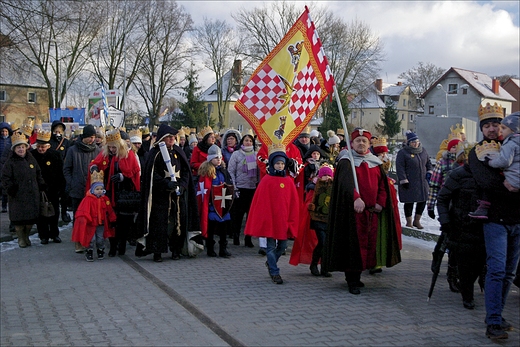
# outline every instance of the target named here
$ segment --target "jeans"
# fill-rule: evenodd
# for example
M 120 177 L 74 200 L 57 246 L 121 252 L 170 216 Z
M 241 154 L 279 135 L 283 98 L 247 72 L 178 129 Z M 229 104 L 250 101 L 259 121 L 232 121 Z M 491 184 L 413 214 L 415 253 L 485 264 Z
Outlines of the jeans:
M 280 270 L 277 265 L 277 262 L 282 254 L 285 250 L 287 245 L 287 240 L 277 240 L 273 238 L 267 238 L 267 247 L 266 251 L 267 255 L 267 262 L 269 267 L 269 271 L 271 276 L 280 275 Z
M 99 225 L 97 227 L 89 246 L 89 249 L 94 249 L 94 246 L 96 246 L 98 250 L 103 249 L 105 248 L 104 231 L 104 225 Z
M 510 225 L 505 225 L 493 223 L 486 223 L 484 226 L 484 233 L 487 258 L 487 271 L 485 285 L 486 325 L 500 325 L 502 321 L 502 314 L 519 259 L 520 251 L 520 224 Z

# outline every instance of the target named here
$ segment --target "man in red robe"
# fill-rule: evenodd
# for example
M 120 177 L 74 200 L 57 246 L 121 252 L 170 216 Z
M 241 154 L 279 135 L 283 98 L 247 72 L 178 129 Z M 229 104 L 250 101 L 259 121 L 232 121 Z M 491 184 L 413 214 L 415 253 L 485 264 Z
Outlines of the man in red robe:
M 344 271 L 349 288 L 349 292 L 353 294 L 360 294 L 360 288 L 365 286 L 360 280 L 362 270 L 374 268 L 377 264 L 377 260 L 383 253 L 386 266 L 393 266 L 400 261 L 400 255 L 397 234 L 393 217 L 388 218 L 386 228 L 378 228 L 379 215 L 385 208 L 392 209 L 387 178 L 381 167 L 382 162 L 369 151 L 371 133 L 363 129 L 357 129 L 351 134 L 352 152 L 352 158 L 344 151 L 337 164 L 331 198 L 329 218 L 329 228 L 324 251 L 324 263 L 322 269 L 326 271 Z M 359 189 L 355 188 L 351 159 L 355 168 Z M 382 238 L 381 231 L 386 231 Z

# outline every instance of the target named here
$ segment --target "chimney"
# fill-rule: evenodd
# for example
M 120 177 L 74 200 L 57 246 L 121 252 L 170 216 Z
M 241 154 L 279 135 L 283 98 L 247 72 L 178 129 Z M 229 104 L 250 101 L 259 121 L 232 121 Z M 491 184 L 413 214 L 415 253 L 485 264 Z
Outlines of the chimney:
M 398 81 L 397 84 L 397 86 L 402 86 L 402 82 L 400 81 Z
M 500 81 L 497 79 L 493 79 L 492 82 L 492 92 L 497 95 L 499 94 L 500 85 Z
M 375 84 L 376 89 L 380 92 L 382 92 L 382 86 L 383 84 L 382 79 L 376 79 Z
M 239 89 L 239 93 L 242 85 L 242 76 L 243 78 L 242 71 L 242 67 L 241 60 L 235 60 L 233 66 L 232 74 L 233 84 Z

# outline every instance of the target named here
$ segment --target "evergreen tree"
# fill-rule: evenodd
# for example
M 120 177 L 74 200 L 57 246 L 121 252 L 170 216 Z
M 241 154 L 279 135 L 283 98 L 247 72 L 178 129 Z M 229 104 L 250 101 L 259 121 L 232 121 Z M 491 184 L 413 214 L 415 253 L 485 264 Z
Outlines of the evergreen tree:
M 180 108 L 183 114 L 178 116 L 173 122 L 178 124 L 171 124 L 179 129 L 181 125 L 184 126 L 200 129 L 207 125 L 207 109 L 204 101 L 200 100 L 200 92 L 201 88 L 198 84 L 198 77 L 193 65 L 188 72 L 186 79 L 188 83 L 183 89 L 184 91 L 183 95 L 187 101 L 180 103 Z
M 386 106 L 382 114 L 381 118 L 382 124 L 376 124 L 376 129 L 384 135 L 387 135 L 390 139 L 401 131 L 401 120 L 399 120 L 399 116 L 396 108 L 393 101 L 389 98 L 386 102 Z
M 327 110 L 324 117 L 324 121 L 320 127 L 321 134 L 325 137 L 326 132 L 329 130 L 333 130 L 335 133 L 337 129 L 343 129 L 343 127 L 339 110 L 338 105 L 336 101 L 335 96 L 331 96 L 333 97 L 324 101 L 324 103 L 329 103 L 326 108 Z M 350 113 L 350 109 L 348 107 L 348 103 L 346 97 L 339 92 L 341 105 L 343 109 L 343 113 L 346 121 Z M 347 132 L 350 133 L 352 129 L 351 128 L 351 124 L 347 124 Z

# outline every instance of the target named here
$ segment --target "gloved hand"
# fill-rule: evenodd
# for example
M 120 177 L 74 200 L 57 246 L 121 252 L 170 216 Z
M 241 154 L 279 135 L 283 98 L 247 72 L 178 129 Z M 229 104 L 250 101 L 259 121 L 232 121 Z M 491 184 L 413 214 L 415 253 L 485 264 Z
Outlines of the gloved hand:
M 402 188 L 407 189 L 409 188 L 409 183 L 408 182 L 406 183 L 401 184 L 401 186 Z
M 120 173 L 114 175 L 110 178 L 112 182 L 116 183 L 118 182 L 122 182 L 124 178 L 124 176 Z
M 94 171 L 99 171 L 97 165 L 92 165 L 89 170 L 90 170 L 91 175 Z
M 433 219 L 435 219 L 436 215 L 435 217 L 435 213 L 433 209 L 428 209 L 428 216 Z
M 179 186 L 178 183 L 179 182 L 173 181 L 169 181 L 168 184 L 168 190 L 174 190 Z
M 433 174 L 429 172 L 427 173 L 426 174 L 426 179 L 429 183 L 430 181 L 432 175 Z

